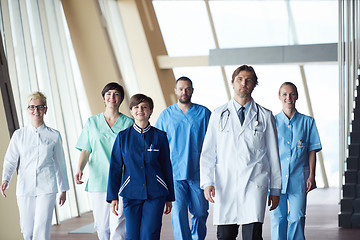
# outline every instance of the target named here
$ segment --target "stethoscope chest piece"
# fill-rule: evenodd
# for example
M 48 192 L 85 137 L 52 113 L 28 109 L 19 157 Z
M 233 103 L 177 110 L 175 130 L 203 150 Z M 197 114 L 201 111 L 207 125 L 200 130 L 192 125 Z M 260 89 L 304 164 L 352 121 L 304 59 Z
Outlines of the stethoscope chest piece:
M 256 120 L 254 123 L 254 125 L 255 127 L 259 125 L 259 122 Z

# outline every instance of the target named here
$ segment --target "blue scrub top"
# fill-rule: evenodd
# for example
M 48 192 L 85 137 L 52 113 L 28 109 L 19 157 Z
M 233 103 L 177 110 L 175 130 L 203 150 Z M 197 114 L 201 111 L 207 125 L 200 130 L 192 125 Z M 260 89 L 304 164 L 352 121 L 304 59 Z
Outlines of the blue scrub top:
M 164 110 L 160 115 L 155 125 L 158 128 L 166 132 L 169 141 L 172 165 L 174 180 L 193 180 L 200 181 L 200 167 L 199 165 L 202 146 L 211 113 L 209 109 L 201 105 L 193 103 L 186 113 L 185 115 L 178 106 L 174 104 Z
M 281 194 L 286 194 L 297 193 L 306 191 L 306 182 L 310 174 L 309 163 L 309 152 L 314 150 L 318 153 L 322 148 L 318 132 L 315 121 L 312 117 L 304 115 L 296 111 L 292 118 L 289 120 L 283 112 L 280 113 L 275 116 L 278 135 L 278 140 L 282 177 L 282 189 Z

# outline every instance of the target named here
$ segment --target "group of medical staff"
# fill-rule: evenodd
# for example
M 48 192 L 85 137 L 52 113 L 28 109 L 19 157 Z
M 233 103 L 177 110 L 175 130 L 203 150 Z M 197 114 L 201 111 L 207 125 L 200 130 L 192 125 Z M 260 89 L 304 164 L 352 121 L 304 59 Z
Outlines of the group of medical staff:
M 234 70 L 231 83 L 235 94 L 232 100 L 212 111 L 203 106 L 190 101 L 194 90 L 192 82 L 187 76 L 177 79 L 174 90 L 178 101 L 161 112 L 154 128 L 149 120 L 155 106 L 151 98 L 142 94 L 136 94 L 130 98 L 129 110 L 132 118 L 120 113 L 119 108 L 125 96 L 123 87 L 113 82 L 106 85 L 101 92 L 105 107 L 105 112 L 89 117 L 78 139 L 76 147 L 80 152 L 77 172 L 74 177 L 77 184 L 82 184 L 84 166 L 89 165 L 89 174 L 85 188 L 92 202 L 94 225 L 99 239 L 160 239 L 162 216 L 171 212 L 174 239 L 205 239 L 207 233 L 206 224 L 210 201 L 214 206 L 213 222 L 217 227 L 217 239 L 236 240 L 238 229 L 242 224 L 242 238 L 252 240 L 262 239 L 262 227 L 266 206 L 270 206 L 271 239 L 305 239 L 306 194 L 316 187 L 315 177 L 316 153 L 322 149 L 319 135 L 313 118 L 299 113 L 295 106 L 298 96 L 297 88 L 292 82 L 285 82 L 279 87 L 278 97 L 282 104 L 282 111 L 275 116 L 270 111 L 256 103 L 251 95 L 258 81 L 255 71 L 251 66 L 243 65 Z M 60 207 L 66 200 L 66 193 L 69 189 L 61 137 L 58 131 L 45 125 L 44 117 L 48 109 L 45 94 L 36 91 L 29 96 L 27 110 L 31 120 L 30 124 L 15 131 L 11 139 L 4 160 L 1 192 L 4 197 L 12 177 L 18 167 L 17 198 L 20 215 L 20 224 L 24 239 L 50 239 L 52 216 L 57 192 L 60 191 L 59 201 Z
M 278 96 L 282 104 L 282 111 L 274 117 L 272 112 L 256 103 L 252 97 L 252 92 L 258 83 L 258 79 L 252 66 L 242 65 L 233 72 L 231 81 L 234 93 L 234 97 L 227 103 L 219 107 L 212 112 L 203 145 L 200 160 L 200 184 L 208 201 L 214 204 L 214 217 L 213 222 L 217 227 L 217 239 L 235 240 L 238 234 L 239 225 L 242 225 L 242 240 L 262 240 L 262 225 L 267 204 L 270 208 L 271 220 L 271 236 L 272 240 L 305 239 L 304 229 L 305 223 L 307 193 L 316 187 L 315 178 L 316 153 L 322 149 L 314 118 L 298 113 L 295 106 L 298 95 L 296 86 L 290 82 L 286 82 L 280 86 Z

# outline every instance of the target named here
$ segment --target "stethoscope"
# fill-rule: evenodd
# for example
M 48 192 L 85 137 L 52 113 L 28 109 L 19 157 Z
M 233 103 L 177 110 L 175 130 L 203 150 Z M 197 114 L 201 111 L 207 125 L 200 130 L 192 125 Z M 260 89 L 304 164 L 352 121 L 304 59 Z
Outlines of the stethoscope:
M 230 115 L 230 110 L 227 108 L 221 113 L 220 118 L 220 125 L 221 131 L 224 131 L 228 122 Z M 259 124 L 259 107 L 257 103 L 256 104 L 257 110 L 256 117 L 256 121 L 254 123 L 254 136 L 256 133 L 256 126 L 260 125 Z M 226 117 L 225 122 L 224 121 L 224 117 Z

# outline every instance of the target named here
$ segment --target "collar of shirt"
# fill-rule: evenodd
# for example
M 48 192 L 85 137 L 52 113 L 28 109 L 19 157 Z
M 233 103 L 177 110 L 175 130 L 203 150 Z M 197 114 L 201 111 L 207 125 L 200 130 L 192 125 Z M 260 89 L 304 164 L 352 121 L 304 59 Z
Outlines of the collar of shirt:
M 137 126 L 135 122 L 133 125 L 133 127 L 134 129 L 141 134 L 143 134 L 147 132 L 151 129 L 151 127 L 150 123 L 143 129 L 141 129 L 138 125 Z
M 33 125 L 29 124 L 28 127 L 29 130 L 35 133 L 42 130 L 46 127 L 44 122 L 42 125 L 37 128 L 36 129 Z
M 253 101 L 252 97 L 251 100 L 243 106 L 233 99 L 233 103 L 236 111 L 237 113 L 238 111 L 241 107 L 245 107 L 244 112 L 244 116 L 246 116 L 247 111 L 248 111 L 252 101 Z
M 298 113 L 297 109 L 294 114 L 290 120 L 288 118 L 282 110 L 280 115 L 282 119 L 282 120 L 288 124 L 295 122 L 297 118 Z

